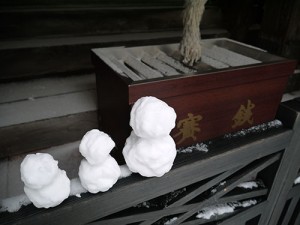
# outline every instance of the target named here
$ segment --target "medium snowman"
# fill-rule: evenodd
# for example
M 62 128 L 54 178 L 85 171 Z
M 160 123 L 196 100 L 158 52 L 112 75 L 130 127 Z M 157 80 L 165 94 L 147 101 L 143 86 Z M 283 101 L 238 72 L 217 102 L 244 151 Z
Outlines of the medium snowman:
M 82 139 L 79 148 L 80 153 L 85 157 L 81 162 L 79 169 L 79 176 L 82 186 L 86 189 L 91 193 L 105 192 L 111 188 L 117 181 L 120 175 L 121 171 L 119 166 L 115 159 L 110 155 L 111 150 L 114 148 L 115 144 L 113 140 L 105 133 L 96 129 L 94 129 L 87 132 Z

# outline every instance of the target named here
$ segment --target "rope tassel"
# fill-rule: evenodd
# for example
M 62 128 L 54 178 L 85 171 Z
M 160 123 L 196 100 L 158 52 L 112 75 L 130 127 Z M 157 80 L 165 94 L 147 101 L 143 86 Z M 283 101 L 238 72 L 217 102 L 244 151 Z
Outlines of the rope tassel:
M 183 63 L 187 64 L 191 66 L 201 58 L 201 46 L 200 39 L 201 41 L 200 28 L 200 24 L 204 10 L 207 0 L 185 0 L 185 8 L 183 14 L 183 35 L 182 40 L 180 44 L 180 51 L 183 56 Z

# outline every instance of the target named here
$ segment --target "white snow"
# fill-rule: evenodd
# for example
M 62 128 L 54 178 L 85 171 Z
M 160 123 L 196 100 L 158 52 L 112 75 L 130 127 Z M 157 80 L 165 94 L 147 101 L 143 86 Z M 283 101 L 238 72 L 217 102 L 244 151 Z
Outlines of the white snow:
M 29 198 L 28 198 L 26 194 L 22 194 L 22 195 L 12 197 L 4 199 L 1 200 L 0 205 L 0 212 L 6 212 L 4 211 L 12 212 L 16 212 L 23 206 L 29 205 L 31 202 Z M 85 193 L 88 191 L 84 188 L 83 188 L 80 182 L 79 178 L 75 178 L 70 181 L 70 192 L 69 196 L 74 196 L 81 197 L 82 192 L 83 193 Z
M 79 169 L 79 177 L 81 181 L 82 186 L 90 192 L 93 193 L 104 192 L 110 189 L 117 181 L 119 177 L 121 172 L 120 171 L 119 165 L 117 164 L 116 160 L 109 155 L 103 163 L 99 164 L 92 165 L 88 163 L 88 161 L 84 159 L 82 160 Z
M 55 161 L 51 155 L 47 154 L 38 153 L 36 154 L 30 154 L 26 156 L 23 160 L 21 164 L 20 171 L 21 169 L 21 179 L 27 187 L 35 189 L 41 188 L 51 183 L 52 181 L 57 175 L 59 171 L 58 165 L 58 161 Z
M 162 137 L 170 134 L 171 130 L 175 127 L 176 114 L 173 108 L 169 106 L 164 102 L 154 97 L 149 96 L 147 97 L 143 97 L 136 101 L 132 108 L 130 115 L 130 125 L 135 132 L 137 136 L 145 138 L 153 138 Z
M 207 207 L 202 209 L 202 212 L 198 213 L 198 215 L 196 217 L 200 219 L 210 219 L 212 216 L 225 214 L 226 213 L 234 212 L 234 208 L 228 205 L 224 204 L 222 205 L 218 205 Z
M 173 108 L 169 106 L 164 102 L 154 97 L 149 96 L 147 97 L 143 97 L 137 100 L 133 106 L 130 115 L 130 125 L 133 130 L 127 139 L 123 149 L 123 153 L 127 166 L 132 172 L 139 173 L 143 176 L 150 177 L 160 177 L 171 170 L 176 156 L 176 145 L 170 134 L 171 130 L 175 127 L 176 114 Z
M 238 204 L 234 206 L 236 207 L 241 207 L 245 208 L 250 206 L 258 204 L 257 203 L 257 201 L 255 200 L 247 200 L 249 201 L 244 201 L 241 203 L 236 203 Z
M 253 181 L 247 181 L 249 182 L 244 182 L 239 184 L 237 187 L 246 189 L 250 189 L 257 188 L 258 186 L 257 182 Z
M 115 144 L 113 140 L 105 133 L 96 129 L 95 129 L 88 131 L 83 137 L 80 143 L 79 150 L 80 152 L 86 159 L 90 164 L 98 164 L 103 162 L 115 146 Z
M 244 207 L 249 207 L 252 205 L 258 204 L 256 200 L 246 200 L 248 201 L 238 202 L 232 202 L 223 204 L 219 204 L 203 208 L 203 209 L 199 211 L 196 217 L 200 219 L 209 219 L 214 216 L 226 214 L 224 213 L 233 213 L 236 208 L 241 207 L 246 208 Z
M 12 197 L 4 199 L 1 200 L 0 208 L 0 212 L 4 212 L 6 211 L 11 212 L 15 212 L 19 210 L 22 206 L 25 206 L 31 203 L 31 202 L 28 197 L 24 194 L 21 195 Z
M 277 120 L 275 120 L 265 123 L 259 125 L 253 126 L 247 129 L 244 129 L 240 131 L 233 133 L 231 133 L 224 135 L 224 138 L 231 139 L 229 138 L 242 137 L 248 134 L 261 132 L 272 128 L 277 128 L 282 126 L 282 122 L 276 119 Z
M 220 182 L 217 186 L 218 187 L 224 186 L 226 183 L 226 181 L 224 181 Z M 212 194 L 213 192 L 213 194 L 217 192 L 217 188 L 213 188 L 211 191 Z
M 177 217 L 174 217 L 164 223 L 164 225 L 170 225 L 178 219 Z
M 53 207 L 58 205 L 69 196 L 70 190 L 70 181 L 66 175 L 65 171 L 61 170 L 60 169 L 59 173 L 53 181 L 48 185 L 44 187 L 37 189 L 30 188 L 25 185 L 24 187 L 24 191 L 28 197 L 37 208 L 46 208 Z
M 134 131 L 132 131 L 131 135 L 127 138 L 125 146 L 123 150 L 123 154 L 127 165 L 131 171 L 139 173 L 143 176 L 150 177 L 154 176 L 159 177 L 163 176 L 165 173 L 169 172 L 173 164 L 174 160 L 176 156 L 176 145 L 174 141 L 170 135 L 165 136 L 160 138 L 150 139 L 145 138 L 141 138 L 136 135 Z
M 127 165 L 121 165 L 120 168 L 121 172 L 119 178 L 120 179 L 125 178 L 131 175 L 132 173 L 132 172 L 128 167 Z
M 208 145 L 203 143 L 198 143 L 196 144 L 185 148 L 181 148 L 176 151 L 179 153 L 191 153 L 195 151 L 203 152 L 207 153 L 205 152 L 208 152 Z
M 53 207 L 58 205 L 69 196 L 70 190 L 70 180 L 66 175 L 65 171 L 58 168 L 58 162 L 54 160 L 52 156 L 46 153 L 38 153 L 34 154 L 30 154 L 25 157 L 21 164 L 20 170 L 21 174 L 21 178 L 25 185 L 24 187 L 24 191 L 27 196 L 34 205 L 39 208 L 46 208 Z
M 296 178 L 294 182 L 295 185 L 300 183 L 300 176 Z
M 73 178 L 72 180 L 71 178 L 70 189 L 70 196 L 82 197 L 81 196 L 82 193 L 86 193 L 87 191 L 81 184 L 80 179 L 78 178 Z
M 117 181 L 120 175 L 121 171 L 119 166 L 114 158 L 110 156 L 110 151 L 114 148 L 115 144 L 111 138 L 107 134 L 96 129 L 87 132 L 82 139 L 80 145 L 80 150 L 81 154 L 86 158 L 84 160 L 83 158 L 79 167 L 79 176 L 82 186 L 87 190 L 92 193 L 104 192 L 110 189 Z

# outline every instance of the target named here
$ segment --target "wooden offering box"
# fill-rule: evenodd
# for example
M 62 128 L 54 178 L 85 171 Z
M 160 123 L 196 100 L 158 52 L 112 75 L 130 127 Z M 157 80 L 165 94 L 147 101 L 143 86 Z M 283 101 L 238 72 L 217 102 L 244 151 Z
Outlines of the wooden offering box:
M 154 96 L 164 101 L 175 109 L 177 116 L 176 126 L 171 133 L 178 147 L 190 145 L 197 142 L 202 141 L 268 121 L 273 120 L 289 77 L 293 72 L 296 65 L 295 61 L 282 58 L 250 46 L 228 39 L 215 39 L 203 40 L 202 61 L 191 67 L 181 64 L 181 57 L 178 51 L 179 44 L 133 47 L 101 48 L 92 50 L 92 60 L 96 70 L 100 129 L 108 133 L 116 142 L 120 152 L 130 132 L 129 122 L 131 106 L 142 96 Z

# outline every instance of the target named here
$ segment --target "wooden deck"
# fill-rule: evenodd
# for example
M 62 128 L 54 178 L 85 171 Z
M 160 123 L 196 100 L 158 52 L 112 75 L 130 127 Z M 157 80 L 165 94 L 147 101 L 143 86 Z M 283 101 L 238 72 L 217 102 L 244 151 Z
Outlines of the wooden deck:
M 7 156 L 17 155 L 21 153 L 41 149 L 74 141 L 80 140 L 84 133 L 93 128 L 97 128 L 97 117 L 96 113 L 97 107 L 95 80 L 94 74 L 87 74 L 84 75 L 38 79 L 32 80 L 0 84 L 0 134 L 1 138 L 0 147 L 0 158 Z

